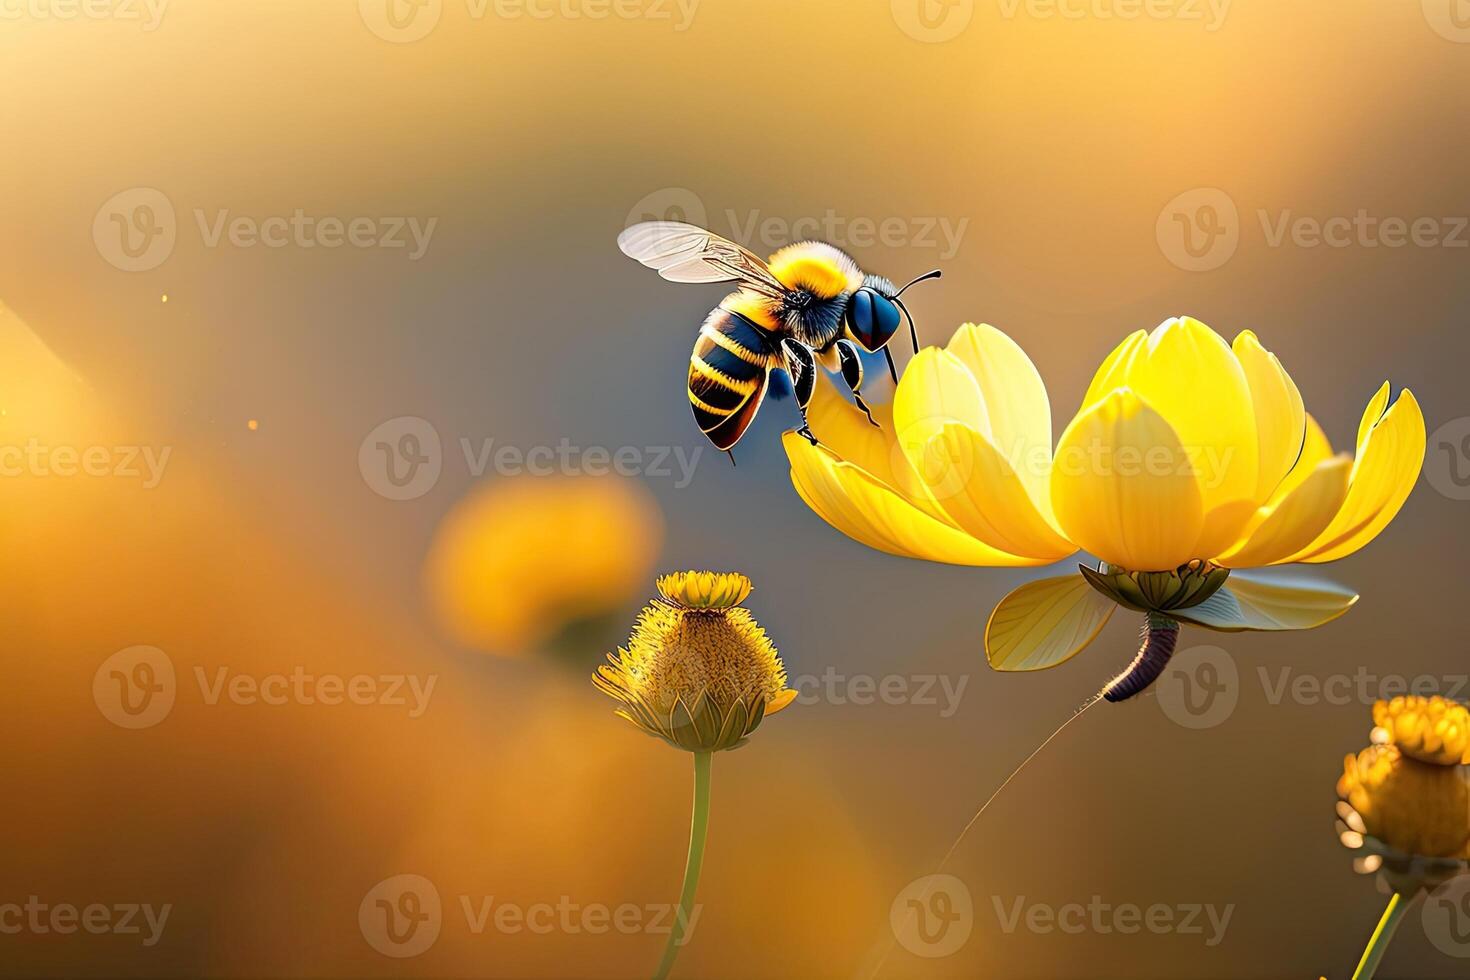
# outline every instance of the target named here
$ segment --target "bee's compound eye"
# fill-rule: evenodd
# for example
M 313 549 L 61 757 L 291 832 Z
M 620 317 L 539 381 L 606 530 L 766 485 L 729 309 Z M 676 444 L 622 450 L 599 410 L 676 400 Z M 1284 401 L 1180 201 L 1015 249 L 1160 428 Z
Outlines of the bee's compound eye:
M 878 347 L 885 345 L 898 329 L 901 321 L 898 307 L 890 298 L 880 295 L 875 295 L 874 299 L 875 337 Z
M 855 340 L 865 349 L 874 351 L 874 329 L 875 325 L 874 308 L 875 292 L 866 288 L 860 288 L 853 294 L 848 307 L 848 329 Z

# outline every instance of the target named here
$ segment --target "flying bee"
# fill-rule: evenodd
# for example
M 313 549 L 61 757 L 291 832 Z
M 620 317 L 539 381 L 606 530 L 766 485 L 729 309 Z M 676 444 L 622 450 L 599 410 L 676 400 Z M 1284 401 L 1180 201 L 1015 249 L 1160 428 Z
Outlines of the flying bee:
M 680 222 L 654 221 L 633 225 L 617 237 L 620 250 L 675 283 L 736 282 L 740 288 L 725 297 L 701 324 L 690 361 L 687 393 L 697 425 L 718 449 L 730 453 L 754 418 L 766 394 L 771 370 L 787 371 L 802 418 L 801 434 L 816 444 L 805 413 L 814 390 L 817 364 L 841 375 L 857 406 L 877 425 L 861 395 L 864 371 L 859 351 L 883 352 L 895 382 L 898 376 L 888 345 L 906 316 L 915 353 L 919 350 L 917 328 L 900 295 L 911 285 L 941 275 L 939 269 L 919 276 L 899 289 L 887 278 L 864 273 L 849 255 L 828 243 L 807 241 L 785 246 L 764 261 L 742 246 L 696 226 Z

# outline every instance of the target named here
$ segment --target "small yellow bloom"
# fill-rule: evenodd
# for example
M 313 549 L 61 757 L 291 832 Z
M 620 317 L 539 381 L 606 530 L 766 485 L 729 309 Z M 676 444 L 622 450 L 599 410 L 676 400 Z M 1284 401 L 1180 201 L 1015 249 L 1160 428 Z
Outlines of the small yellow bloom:
M 1375 703 L 1373 714 L 1376 728 L 1374 741 L 1392 744 L 1406 755 L 1421 761 L 1446 766 L 1470 764 L 1470 712 L 1465 705 L 1436 695 L 1432 697 L 1405 696 Z
M 593 679 L 597 688 L 623 704 L 616 713 L 649 734 L 659 737 L 676 747 L 694 752 L 711 752 L 735 747 L 753 732 L 765 716 L 785 708 L 797 694 L 786 686 L 787 675 L 774 645 L 746 609 L 739 605 L 751 592 L 751 581 L 741 574 L 688 571 L 665 575 L 656 580 L 660 596 L 643 609 L 625 648 L 608 655 L 609 664 L 599 668 Z
M 1365 832 L 1402 855 L 1425 857 L 1470 858 L 1470 787 L 1460 766 L 1435 765 L 1412 758 L 1392 744 L 1378 744 L 1346 757 L 1343 775 L 1338 784 L 1338 795 L 1361 816 Z
M 1372 744 L 1356 755 L 1347 755 L 1337 789 L 1340 800 L 1337 806 L 1339 839 L 1349 848 L 1360 852 L 1354 866 L 1362 873 L 1380 873 L 1395 892 L 1412 896 L 1417 890 L 1435 887 L 1470 870 L 1470 768 L 1464 761 L 1462 725 L 1468 716 L 1466 706 L 1441 698 L 1404 697 L 1375 703 Z
M 597 656 L 620 628 L 616 623 L 634 603 L 662 544 L 663 522 L 656 503 L 640 483 L 609 477 L 521 477 L 503 477 L 473 491 L 450 511 L 437 530 L 425 564 L 424 578 L 429 600 L 446 633 L 465 646 L 506 655 L 523 655 L 553 651 Z
M 1333 452 L 1282 364 L 1247 330 L 1229 344 L 1203 323 L 1185 316 L 1128 336 L 1100 366 L 1078 412 L 1053 446 L 1051 406 L 1042 379 L 1023 349 L 994 326 L 963 324 L 944 348 L 927 348 L 909 362 L 890 406 L 873 406 L 877 428 L 825 383 L 819 385 L 808 415 L 819 446 L 792 432 L 784 437 L 794 487 L 811 509 L 842 533 L 881 551 L 908 557 L 981 567 L 1049 565 L 1081 549 L 1102 560 L 1097 575 L 1060 577 L 1030 583 L 1004 600 L 991 619 L 986 652 L 999 670 L 1051 667 L 1081 650 L 1101 629 L 1120 595 L 1163 590 L 1174 604 L 1147 609 L 1218 630 L 1311 628 L 1343 614 L 1357 596 L 1336 587 L 1254 582 L 1212 571 L 1338 559 L 1367 545 L 1394 518 L 1415 484 L 1425 451 L 1425 425 L 1418 404 L 1407 389 L 1391 404 L 1387 383 L 1371 398 L 1359 425 L 1355 457 Z M 1185 579 L 1201 570 L 1209 576 L 1180 600 Z M 1147 585 L 1136 579 L 1153 573 L 1174 577 Z

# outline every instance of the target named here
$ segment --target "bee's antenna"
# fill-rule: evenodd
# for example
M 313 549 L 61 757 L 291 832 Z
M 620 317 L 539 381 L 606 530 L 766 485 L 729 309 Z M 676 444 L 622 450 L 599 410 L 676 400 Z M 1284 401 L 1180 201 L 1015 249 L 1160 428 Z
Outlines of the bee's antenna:
M 921 281 L 934 278 L 940 278 L 942 275 L 942 270 L 936 269 L 917 277 L 906 284 L 896 292 L 895 298 L 903 293 L 908 288 Z
M 898 382 L 898 376 L 892 354 L 889 345 L 884 345 L 883 350 L 892 379 L 896 386 Z
M 915 321 L 907 307 L 896 295 L 893 301 L 901 310 L 907 318 L 910 326 L 912 343 L 915 355 L 919 352 L 920 348 Z M 890 357 L 890 367 L 891 365 L 891 355 Z

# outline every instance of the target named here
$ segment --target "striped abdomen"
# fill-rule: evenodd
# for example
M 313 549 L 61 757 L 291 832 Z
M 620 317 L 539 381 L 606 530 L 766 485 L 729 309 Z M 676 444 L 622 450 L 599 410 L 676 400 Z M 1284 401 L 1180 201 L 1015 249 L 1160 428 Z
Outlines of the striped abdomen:
M 688 395 L 697 424 L 719 449 L 727 450 L 737 443 L 755 415 L 765 394 L 770 369 L 783 365 L 775 337 L 748 315 L 729 309 L 723 303 L 705 319 L 694 346 L 688 377 Z

